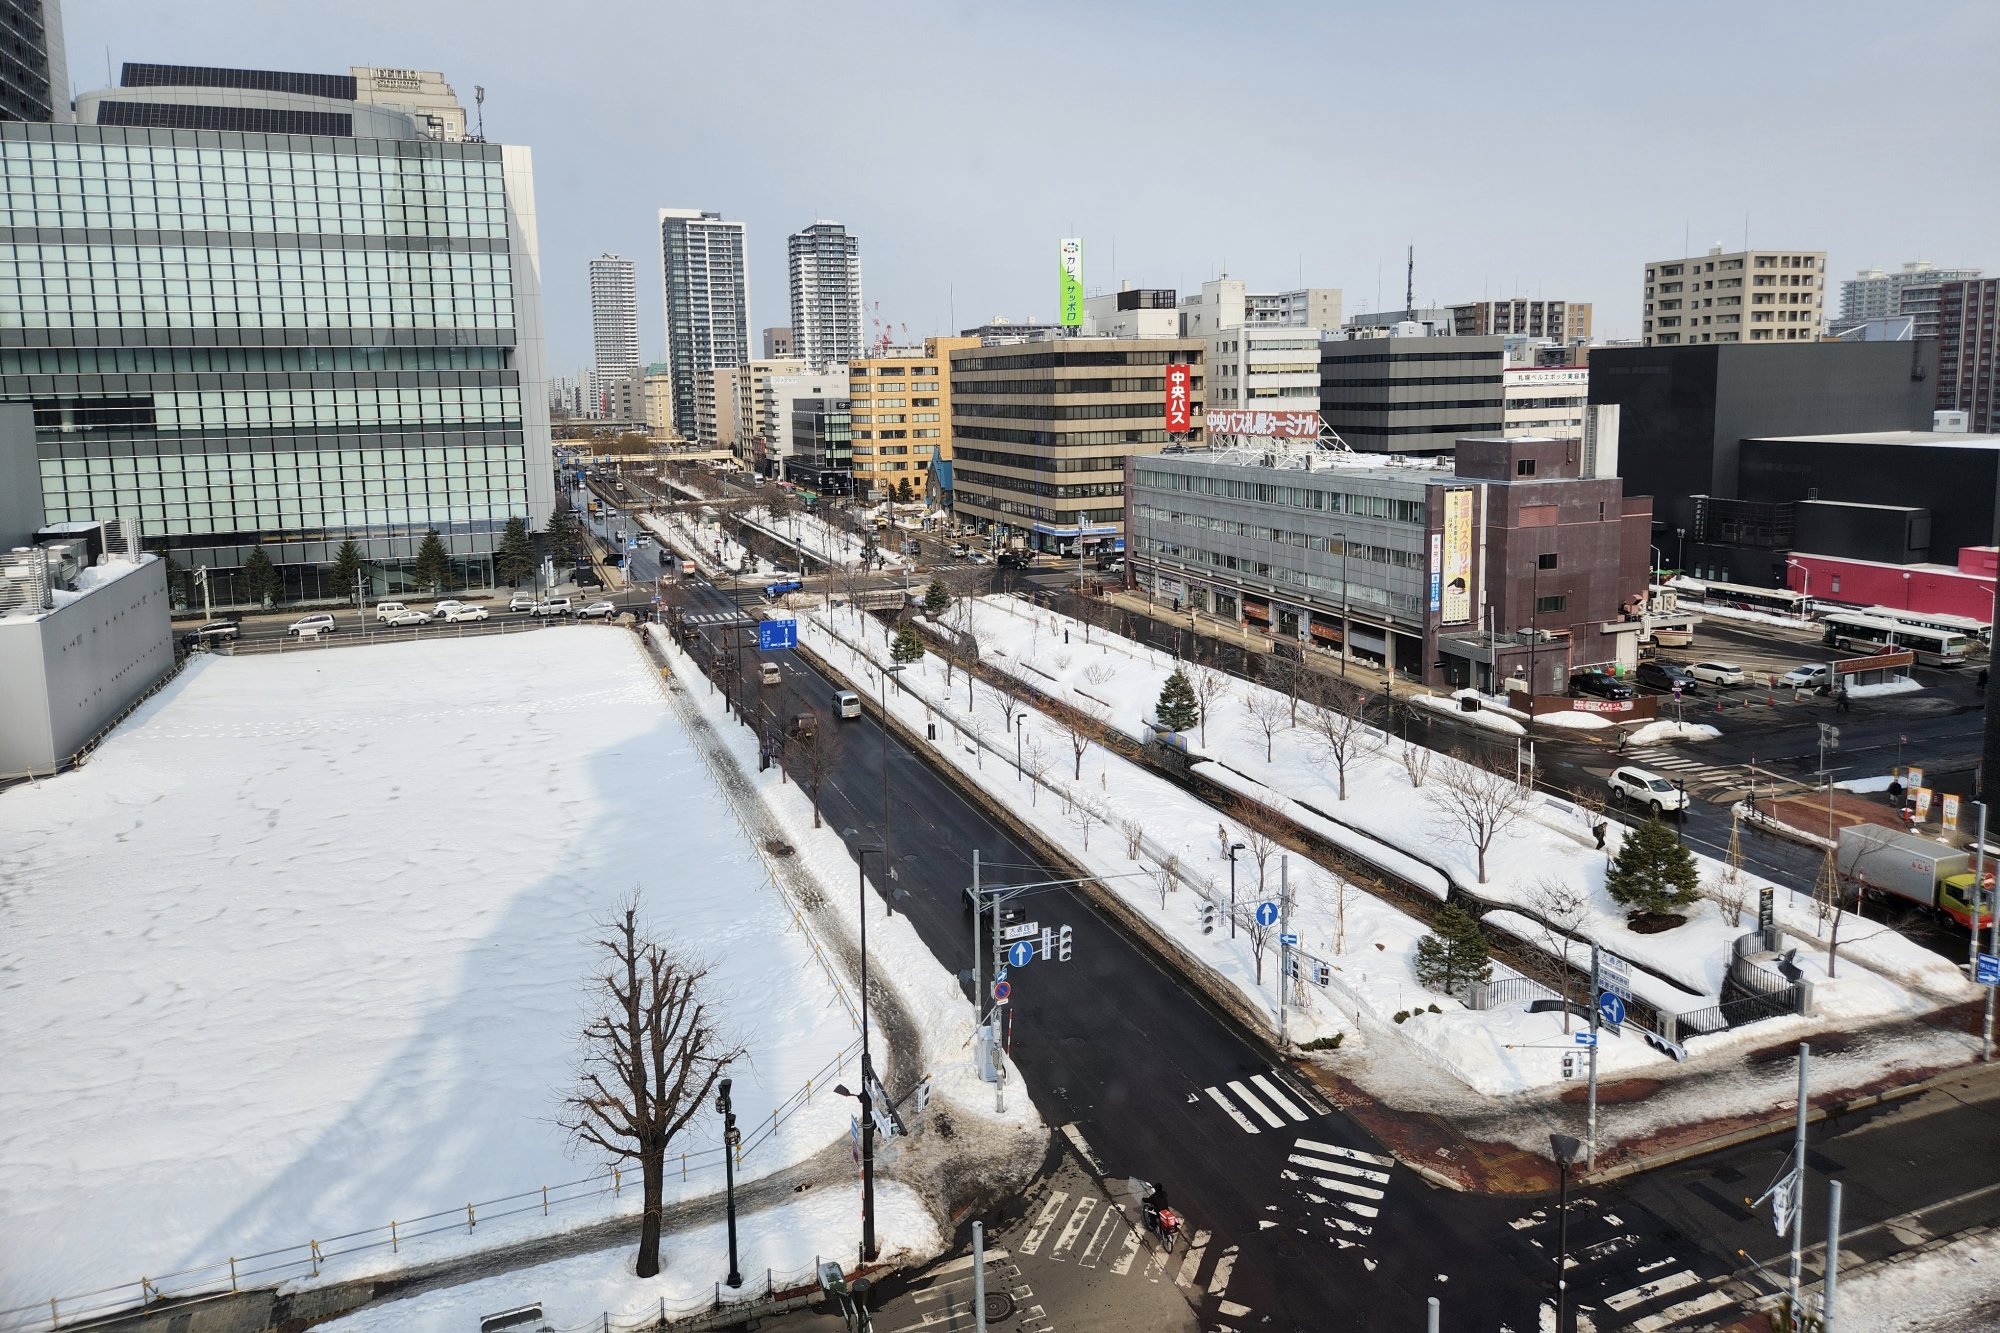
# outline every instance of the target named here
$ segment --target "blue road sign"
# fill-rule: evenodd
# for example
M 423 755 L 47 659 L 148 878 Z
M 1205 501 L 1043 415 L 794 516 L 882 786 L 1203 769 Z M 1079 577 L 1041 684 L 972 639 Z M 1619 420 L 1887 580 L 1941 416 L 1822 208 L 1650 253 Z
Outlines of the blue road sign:
M 1287 933 L 1281 934 L 1280 941 L 1281 945 L 1289 947 L 1293 947 L 1297 946 L 1299 936 L 1295 933 Z
M 1975 977 L 1977 984 L 1989 986 L 2000 986 L 2000 955 L 1980 953 L 1977 959 Z
M 1626 1012 L 1623 1000 L 1615 994 L 1605 993 L 1599 995 L 1597 1007 L 1603 1021 L 1614 1026 L 1622 1025 L 1625 1019 Z
M 992 987 L 993 995 L 996 1001 L 1006 1001 L 1011 993 L 1011 984 L 1006 981 L 996 981 Z
M 1007 956 L 1010 966 L 1016 968 L 1028 965 L 1033 959 L 1035 955 L 1034 946 L 1029 942 L 1024 940 L 1015 943 L 1008 948 Z
M 758 628 L 758 646 L 760 651 L 772 651 L 794 649 L 797 645 L 797 619 L 760 621 Z
M 1276 904 L 1268 901 L 1259 903 L 1255 911 L 1255 919 L 1259 925 L 1267 927 L 1276 924 L 1279 918 L 1279 910 Z
M 1595 1045 L 1597 1040 L 1596 1034 L 1588 1032 L 1578 1032 L 1573 1035 L 1577 1045 L 1586 1047 Z

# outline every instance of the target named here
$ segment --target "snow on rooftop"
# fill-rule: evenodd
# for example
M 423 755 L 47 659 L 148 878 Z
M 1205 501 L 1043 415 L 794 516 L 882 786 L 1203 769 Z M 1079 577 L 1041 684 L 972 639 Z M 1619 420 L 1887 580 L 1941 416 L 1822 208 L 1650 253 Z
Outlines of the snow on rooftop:
M 737 1108 L 754 1126 L 854 1040 L 853 1024 L 628 633 L 583 627 L 527 635 L 200 659 L 116 733 L 85 769 L 0 796 L 0 889 L 8 922 L 0 957 L 9 1020 L 0 1031 L 0 1145 L 10 1166 L 0 1185 L 0 1307 L 47 1299 L 590 1176 L 601 1163 L 569 1156 L 550 1118 L 568 1081 L 593 923 L 637 885 L 655 927 L 712 964 L 712 996 L 751 1055 L 732 1070 Z M 745 1174 L 758 1176 L 806 1156 L 847 1130 L 839 1098 L 815 1097 L 745 1159 Z M 709 1148 L 713 1117 L 702 1115 L 686 1147 Z M 671 1190 L 719 1190 L 713 1170 Z

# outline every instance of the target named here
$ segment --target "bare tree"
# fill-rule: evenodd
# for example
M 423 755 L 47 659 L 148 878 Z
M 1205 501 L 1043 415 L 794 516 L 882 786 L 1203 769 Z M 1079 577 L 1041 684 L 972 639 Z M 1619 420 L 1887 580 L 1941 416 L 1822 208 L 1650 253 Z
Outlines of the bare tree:
M 1170 853 L 1159 866 L 1156 877 L 1159 886 L 1162 911 L 1165 907 L 1167 894 L 1176 889 L 1179 876 L 1179 857 L 1177 853 Z
M 1338 681 L 1328 680 L 1314 690 L 1307 709 L 1308 727 L 1315 741 L 1336 767 L 1338 778 L 1338 800 L 1347 799 L 1347 772 L 1351 764 L 1375 752 L 1381 744 L 1382 735 L 1364 722 L 1369 698 L 1363 690 Z
M 963 725 L 972 735 L 976 759 L 976 766 L 983 772 L 983 755 L 988 742 L 987 738 L 990 731 L 990 721 L 982 716 L 971 714 Z
M 999 711 L 1002 717 L 1005 730 L 1011 733 L 1016 725 L 1016 720 L 1024 715 L 1027 706 L 1010 679 L 1003 684 L 997 685 L 989 684 L 989 699 Z
M 1089 667 L 1082 673 L 1085 681 L 1094 687 L 1100 688 L 1110 682 L 1117 674 L 1116 668 L 1107 661 L 1100 660 Z
M 1038 805 L 1038 790 L 1043 781 L 1050 763 L 1050 757 L 1040 738 L 1034 735 L 1025 735 L 1021 741 L 1021 762 L 1031 787 L 1031 806 Z
M 1077 701 L 1071 702 L 1057 719 L 1072 749 L 1074 764 L 1073 780 L 1081 781 L 1081 760 L 1103 723 L 1105 710 L 1103 706 L 1089 699 L 1080 697 Z
M 1487 854 L 1494 841 L 1523 815 L 1528 806 L 1529 792 L 1515 783 L 1513 775 L 1497 773 L 1457 755 L 1447 765 L 1437 781 L 1425 787 L 1425 797 L 1432 807 L 1474 847 L 1477 855 L 1478 882 L 1487 883 Z
M 1400 757 L 1414 789 L 1421 789 L 1429 772 L 1434 753 L 1430 748 L 1405 740 L 1402 744 Z
M 1261 986 L 1264 955 L 1276 928 L 1276 922 L 1267 925 L 1259 920 L 1257 910 L 1259 903 L 1239 903 L 1236 912 L 1236 925 L 1248 939 L 1253 952 L 1256 982 Z
M 1558 986 L 1564 1005 L 1564 1033 L 1570 1033 L 1570 998 L 1576 970 L 1570 965 L 1568 945 L 1575 939 L 1590 911 L 1588 897 L 1575 884 L 1559 875 L 1539 876 L 1533 883 L 1527 904 L 1528 914 L 1535 923 L 1539 942 L 1547 959 L 1546 970 L 1548 977 Z
M 669 1145 L 705 1105 L 724 1068 L 745 1053 L 722 1035 L 702 996 L 707 966 L 657 943 L 640 924 L 637 891 L 602 926 L 597 942 L 602 969 L 586 983 L 596 1011 L 582 1025 L 576 1085 L 562 1103 L 558 1121 L 577 1147 L 599 1149 L 615 1161 L 640 1161 L 643 1185 L 643 1217 L 636 1271 L 643 1278 L 658 1274 L 665 1156 Z
M 1145 829 L 1143 822 L 1137 818 L 1125 817 L 1118 820 L 1118 827 L 1125 844 L 1128 859 L 1138 860 L 1143 842 Z
M 1267 763 L 1272 762 L 1275 735 L 1288 727 L 1286 702 L 1282 697 L 1267 691 L 1253 689 L 1246 694 L 1241 703 L 1254 728 L 1266 741 Z
M 1069 812 L 1070 821 L 1076 825 L 1079 831 L 1084 851 L 1088 852 L 1088 841 L 1091 828 L 1098 823 L 1103 822 L 1103 816 L 1086 801 L 1079 798 L 1072 800 Z
M 1209 665 L 1191 660 L 1183 663 L 1182 669 L 1192 688 L 1200 708 L 1201 744 L 1206 747 L 1206 726 L 1215 705 L 1229 694 L 1229 679 L 1224 673 Z
M 1347 909 L 1356 891 L 1344 876 L 1315 867 L 1312 878 L 1315 893 L 1324 909 L 1331 911 L 1334 918 L 1333 946 L 1336 956 L 1345 955 L 1346 949 Z
M 1268 862 L 1279 850 L 1281 845 L 1269 828 L 1265 811 L 1245 801 L 1238 801 L 1235 812 L 1242 830 L 1241 840 L 1257 868 L 1258 899 L 1262 899 L 1265 894 Z
M 1726 870 L 1716 872 L 1708 878 L 1704 885 L 1705 894 L 1717 902 L 1721 914 L 1728 925 L 1735 928 L 1740 925 L 1748 909 L 1750 885 L 1740 874 L 1733 876 Z
M 816 722 L 809 729 L 793 736 L 792 743 L 802 760 L 803 784 L 808 787 L 814 810 L 814 828 L 821 827 L 820 791 L 824 781 L 838 765 L 841 755 L 842 743 L 840 734 L 823 732 Z
M 1261 679 L 1267 687 L 1286 696 L 1290 709 L 1292 727 L 1298 726 L 1298 709 L 1302 696 L 1309 696 L 1313 691 L 1313 683 L 1318 677 L 1318 673 L 1312 671 L 1301 662 L 1274 653 L 1265 656 Z

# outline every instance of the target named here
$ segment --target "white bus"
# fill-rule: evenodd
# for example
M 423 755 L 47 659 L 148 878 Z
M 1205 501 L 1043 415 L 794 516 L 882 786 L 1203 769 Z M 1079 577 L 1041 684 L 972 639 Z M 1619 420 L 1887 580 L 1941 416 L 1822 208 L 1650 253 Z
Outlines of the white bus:
M 1920 628 L 1957 633 L 1984 644 L 1991 644 L 1991 624 L 1974 618 L 1946 613 L 1920 613 L 1879 606 L 1862 608 L 1858 614 Z
M 1964 663 L 1968 642 L 1967 636 L 1956 632 L 1930 629 L 1857 613 L 1835 612 L 1824 616 L 1824 641 L 1827 645 L 1862 653 L 1903 650 L 1912 652 L 1917 662 L 1930 666 L 1956 666 Z
M 1695 594 L 1704 605 L 1730 608 L 1803 619 L 1811 615 L 1814 608 L 1813 599 L 1803 593 L 1780 587 L 1761 587 L 1692 579 L 1684 575 L 1677 585 L 1685 599 L 1688 594 L 1687 584 L 1694 583 L 1700 586 L 1701 592 Z

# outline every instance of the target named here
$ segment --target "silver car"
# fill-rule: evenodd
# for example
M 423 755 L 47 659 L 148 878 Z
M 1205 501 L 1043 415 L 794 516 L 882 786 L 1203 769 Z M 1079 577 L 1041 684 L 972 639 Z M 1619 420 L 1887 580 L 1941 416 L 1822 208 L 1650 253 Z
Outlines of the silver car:
M 1710 661 L 1692 664 L 1684 668 L 1686 674 L 1701 682 L 1727 687 L 1740 686 L 1746 683 L 1746 674 L 1740 666 L 1725 662 Z
M 384 618 L 384 623 L 391 627 L 412 627 L 430 624 L 431 616 L 428 612 L 412 608 L 405 608 Z

